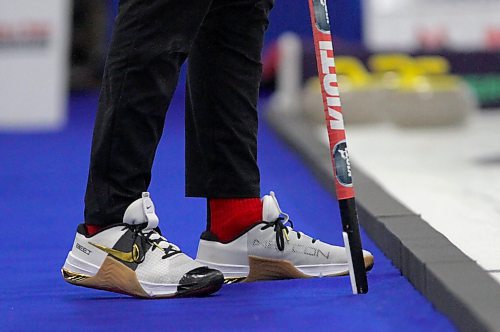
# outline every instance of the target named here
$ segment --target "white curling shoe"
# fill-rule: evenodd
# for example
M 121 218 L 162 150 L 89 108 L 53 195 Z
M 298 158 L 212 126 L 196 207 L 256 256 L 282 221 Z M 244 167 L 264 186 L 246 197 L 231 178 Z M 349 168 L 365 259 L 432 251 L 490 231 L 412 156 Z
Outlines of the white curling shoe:
M 177 247 L 160 234 L 158 226 L 158 218 L 155 212 L 153 203 L 148 193 L 143 193 L 142 198 L 135 201 L 128 207 L 124 215 L 123 223 L 110 226 L 91 236 L 87 232 L 84 224 L 79 225 L 72 249 L 69 253 L 62 269 L 63 278 L 68 282 L 75 285 L 104 290 L 145 298 L 161 298 L 210 295 L 220 289 L 224 280 L 222 273 L 216 270 L 206 267 L 187 256 Z
M 252 281 L 265 280 L 320 277 L 347 275 L 349 271 L 346 251 L 344 247 L 334 246 L 312 238 L 302 233 L 295 231 L 288 215 L 282 212 L 274 193 L 272 192 L 262 198 L 263 208 L 263 221 L 257 224 L 234 240 L 228 243 L 222 243 L 211 232 L 204 232 L 200 239 L 196 260 L 202 264 L 218 270 L 224 274 L 225 282 L 230 283 L 242 281 L 248 282 Z M 373 267 L 374 261 L 373 255 L 367 251 L 363 251 L 365 267 L 368 271 Z

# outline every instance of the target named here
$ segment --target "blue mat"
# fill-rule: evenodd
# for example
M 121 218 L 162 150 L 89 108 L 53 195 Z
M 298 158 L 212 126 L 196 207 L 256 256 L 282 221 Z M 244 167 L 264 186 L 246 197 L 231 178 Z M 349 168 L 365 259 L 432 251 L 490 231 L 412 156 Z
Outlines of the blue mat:
M 59 273 L 73 240 L 77 224 L 82 221 L 83 199 L 88 164 L 92 125 L 97 94 L 72 95 L 69 103 L 70 121 L 65 131 L 54 134 L 0 134 L 0 230 L 2 235 L 0 262 L 2 269 L 0 288 L 0 331 L 111 330 L 141 331 L 152 328 L 170 330 L 219 330 L 302 331 L 306 329 L 317 331 L 454 331 L 454 326 L 422 297 L 363 233 L 363 240 L 366 248 L 372 251 L 376 258 L 375 268 L 369 275 L 370 293 L 363 296 L 351 296 L 348 277 L 252 283 L 225 286 L 218 294 L 207 298 L 168 300 L 140 300 L 120 295 L 66 285 Z M 259 136 L 260 142 L 259 160 L 262 173 L 262 194 L 274 189 L 279 199 L 282 209 L 290 214 L 298 229 L 329 242 L 342 243 L 337 203 L 316 181 L 299 159 L 262 123 Z M 167 237 L 190 255 L 195 255 L 198 238 L 205 225 L 205 200 L 184 198 L 184 174 L 183 93 L 177 92 L 167 119 L 165 134 L 156 159 L 151 190 L 160 218 L 160 225 Z

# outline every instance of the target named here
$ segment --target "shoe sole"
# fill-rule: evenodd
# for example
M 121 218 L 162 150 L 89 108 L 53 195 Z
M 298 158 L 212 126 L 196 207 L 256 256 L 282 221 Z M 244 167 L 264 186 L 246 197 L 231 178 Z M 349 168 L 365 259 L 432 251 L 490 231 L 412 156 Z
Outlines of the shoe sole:
M 69 271 L 63 268 L 61 271 L 65 281 L 73 285 L 119 293 L 136 297 L 149 299 L 156 298 L 196 297 L 207 296 L 219 290 L 223 284 L 223 278 L 222 274 L 213 276 L 204 282 L 196 284 L 195 287 L 191 287 L 171 294 L 150 295 L 144 290 L 136 276 L 135 272 L 123 264 L 110 257 L 106 257 L 101 267 L 95 276 L 88 276 Z
M 297 279 L 316 278 L 316 276 L 309 275 L 302 272 L 298 269 L 289 261 L 258 257 L 259 256 L 249 256 L 249 273 L 247 277 L 225 278 L 225 283 L 230 284 L 242 282 L 248 282 L 290 279 Z M 373 256 L 364 257 L 365 267 L 366 271 L 370 271 L 374 265 L 374 260 Z M 349 274 L 349 270 L 323 276 L 326 277 L 345 276 Z

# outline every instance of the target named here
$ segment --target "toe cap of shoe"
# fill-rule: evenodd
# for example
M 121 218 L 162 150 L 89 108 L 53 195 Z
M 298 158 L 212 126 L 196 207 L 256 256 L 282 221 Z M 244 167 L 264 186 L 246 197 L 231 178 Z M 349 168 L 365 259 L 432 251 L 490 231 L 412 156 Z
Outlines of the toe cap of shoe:
M 374 257 L 371 252 L 364 250 L 363 251 L 363 257 L 365 265 L 365 267 L 368 271 L 372 269 L 374 264 Z
M 178 294 L 182 296 L 203 296 L 211 294 L 217 291 L 222 287 L 224 280 L 224 276 L 220 271 L 203 266 L 194 269 L 184 274 L 184 275 L 179 282 L 178 290 Z

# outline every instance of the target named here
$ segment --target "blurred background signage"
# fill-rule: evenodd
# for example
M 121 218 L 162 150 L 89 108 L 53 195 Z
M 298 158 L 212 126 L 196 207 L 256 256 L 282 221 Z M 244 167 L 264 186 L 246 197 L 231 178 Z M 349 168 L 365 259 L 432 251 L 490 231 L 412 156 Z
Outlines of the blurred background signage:
M 68 59 L 68 40 L 70 36 L 70 18 L 71 2 L 66 0 L 0 0 L 0 128 L 7 129 L 52 129 L 61 127 L 66 121 L 66 107 Z
M 500 50 L 500 0 L 364 0 L 364 36 L 367 47 L 373 51 L 395 50 L 402 51 L 412 51 L 420 49 L 439 49 L 480 51 L 485 50 Z

